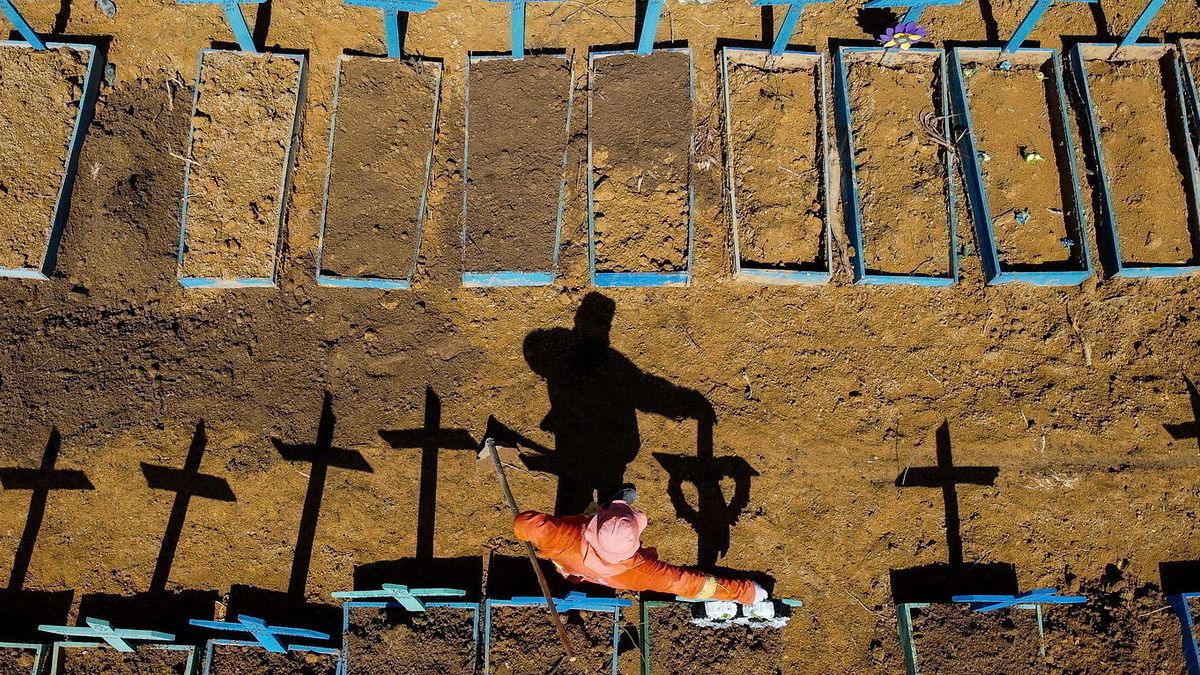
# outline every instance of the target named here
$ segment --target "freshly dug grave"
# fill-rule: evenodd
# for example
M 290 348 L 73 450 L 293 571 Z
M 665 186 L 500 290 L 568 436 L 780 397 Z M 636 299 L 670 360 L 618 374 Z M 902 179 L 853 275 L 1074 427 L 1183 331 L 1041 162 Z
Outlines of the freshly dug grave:
M 689 54 L 678 52 L 656 52 L 649 55 L 619 55 L 595 59 L 591 77 L 591 108 L 588 125 L 592 148 L 593 213 L 595 233 L 595 267 L 599 272 L 668 272 L 685 270 L 688 262 L 689 170 L 693 126 Z
M 538 675 L 548 672 L 563 655 L 562 645 L 544 607 L 523 607 L 493 606 L 491 612 L 491 631 L 489 659 L 489 671 L 495 675 Z M 613 616 L 612 612 L 570 611 L 561 615 L 567 630 L 571 645 L 577 656 L 575 663 L 563 662 L 557 673 L 606 673 L 611 671 L 613 651 Z
M 1010 609 L 984 613 L 973 611 L 965 604 L 935 604 L 927 607 L 913 609 L 913 638 L 919 671 L 931 675 L 981 675 L 1047 673 L 1049 669 L 1039 652 L 1040 646 L 1035 610 Z
M 352 611 L 350 629 L 346 637 L 346 646 L 351 672 L 355 675 L 393 675 L 439 673 L 450 675 L 475 673 L 476 651 L 473 636 L 474 617 L 470 609 L 450 607 L 430 607 L 423 613 L 412 613 L 399 609 L 356 609 Z
M 547 271 L 553 269 L 568 135 L 567 124 L 573 83 L 570 60 L 560 55 L 529 56 L 522 60 L 488 59 L 469 64 L 470 99 L 467 158 L 465 270 L 480 272 L 507 271 Z
M 729 97 L 734 185 L 741 264 L 755 268 L 798 269 L 825 269 L 824 152 L 822 148 L 819 68 L 815 63 L 795 68 L 782 63 L 774 68 L 769 61 L 765 64 L 730 62 L 729 67 Z
M 183 675 L 187 671 L 188 651 L 157 649 L 150 647 L 141 647 L 132 653 L 123 653 L 107 647 L 100 647 L 92 649 L 76 648 L 59 650 L 59 675 Z
M 339 85 L 321 263 L 322 273 L 329 276 L 404 279 L 411 276 L 420 242 L 423 197 L 428 181 L 430 156 L 434 142 L 436 97 L 438 92 L 440 68 L 431 62 L 351 56 L 342 62 Z
M 241 52 L 210 52 L 204 57 L 193 123 L 189 168 L 185 250 L 182 273 L 185 277 L 230 278 L 272 278 L 280 228 L 281 187 L 289 154 L 300 86 L 300 64 L 295 60 L 267 54 L 254 55 Z
M 1175 93 L 1174 80 L 1166 75 L 1167 65 L 1153 60 L 1111 62 L 1088 60 L 1086 64 L 1093 111 L 1100 127 L 1100 140 L 1117 227 L 1117 234 L 1122 260 L 1131 263 L 1172 264 L 1186 263 L 1194 258 L 1191 237 L 1186 174 L 1181 159 L 1185 151 L 1182 133 L 1183 108 Z
M 1062 242 L 1073 238 L 1067 219 L 1068 202 L 1064 197 L 1064 176 L 1060 169 L 1060 151 L 1073 152 L 1056 144 L 1051 111 L 1058 109 L 1057 92 L 1052 64 L 1013 64 L 1010 70 L 1003 70 L 994 62 L 963 64 L 973 73 L 965 79 L 977 149 L 988 157 L 981 166 L 1000 264 L 1004 266 L 1037 266 L 1069 262 L 1072 248 Z M 1022 212 L 1029 216 L 1023 225 L 1017 218 Z
M 37 661 L 37 655 L 34 649 L 26 649 L 0 648 L 0 675 L 29 675 L 33 674 L 33 668 Z
M 680 603 L 670 603 L 650 610 L 649 617 L 650 660 L 651 672 L 656 675 L 708 675 L 714 673 L 784 673 L 786 656 L 782 639 L 782 629 L 764 628 L 753 629 L 737 625 L 721 628 L 708 628 L 693 624 L 690 606 Z
M 848 64 L 851 118 L 864 251 L 859 251 L 869 272 L 900 275 L 943 276 L 949 273 L 950 238 L 951 227 L 947 210 L 948 187 L 943 149 L 921 130 L 921 115 L 939 115 L 941 82 L 935 61 L 915 55 L 891 53 L 881 62 L 877 53 Z
M 214 648 L 210 673 L 216 675 L 332 675 L 337 671 L 337 655 L 290 651 L 285 654 L 272 653 L 257 647 L 248 647 L 219 645 Z
M 27 48 L 5 47 L 0 50 L 0 200 L 0 268 L 40 267 L 45 255 L 56 203 L 65 174 L 67 154 L 74 123 L 79 113 L 87 67 L 87 54 L 66 48 L 59 48 L 38 52 Z

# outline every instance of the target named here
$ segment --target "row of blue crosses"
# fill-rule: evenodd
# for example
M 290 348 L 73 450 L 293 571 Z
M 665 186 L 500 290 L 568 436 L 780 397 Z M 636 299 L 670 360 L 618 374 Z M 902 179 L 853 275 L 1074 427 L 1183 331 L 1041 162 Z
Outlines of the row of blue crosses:
M 345 0 L 346 4 L 380 9 L 383 13 L 388 57 L 402 57 L 400 13 L 424 13 L 438 4 L 433 0 Z M 241 8 L 240 4 L 261 4 L 267 0 L 176 0 L 182 4 L 217 4 L 223 9 L 240 49 L 249 52 L 259 51 Z M 773 43 L 771 54 L 783 54 L 799 22 L 803 9 L 809 4 L 818 4 L 832 0 L 752 0 L 754 6 L 779 6 L 788 8 Z M 649 0 L 638 33 L 637 53 L 647 54 L 651 51 L 665 0 Z M 958 5 L 964 0 L 870 0 L 864 5 L 868 8 L 908 8 L 902 22 L 916 22 L 925 8 L 932 5 Z M 524 57 L 525 10 L 527 2 L 553 2 L 562 0 L 489 0 L 511 3 L 512 54 L 516 60 Z M 1011 53 L 1017 50 L 1055 0 L 1035 0 L 1035 3 L 1004 47 L 1004 52 Z M 11 0 L 0 0 L 0 8 L 15 28 L 34 49 L 46 49 L 45 44 L 19 12 Z M 1137 41 L 1166 1 L 1150 0 L 1120 43 L 1121 48 L 1131 46 Z M 1057 0 L 1063 2 L 1093 4 L 1100 0 Z

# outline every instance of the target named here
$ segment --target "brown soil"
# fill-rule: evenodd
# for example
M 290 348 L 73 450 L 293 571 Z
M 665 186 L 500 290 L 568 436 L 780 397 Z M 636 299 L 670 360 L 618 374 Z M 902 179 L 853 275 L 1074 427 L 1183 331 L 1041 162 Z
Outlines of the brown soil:
M 376 609 L 354 609 L 351 618 L 350 630 L 346 638 L 346 647 L 351 663 L 350 670 L 355 675 L 394 675 L 438 673 L 448 675 L 469 674 L 475 672 L 476 650 L 472 637 L 473 615 L 469 609 L 444 607 L 429 607 L 425 613 L 413 614 L 400 610 Z
M 490 672 L 494 675 L 539 675 L 548 672 L 564 653 L 556 631 L 544 607 L 493 607 L 491 618 L 491 639 L 489 661 Z M 557 673 L 610 673 L 613 650 L 613 615 L 606 612 L 571 611 L 561 614 L 577 659 L 573 662 L 563 662 Z
M 1125 262 L 1166 264 L 1187 262 L 1194 257 L 1189 230 L 1189 213 L 1185 174 L 1177 157 L 1183 140 L 1173 137 L 1183 132 L 1181 124 L 1172 124 L 1168 109 L 1182 110 L 1174 95 L 1174 81 L 1164 76 L 1164 68 L 1158 61 L 1139 61 L 1111 63 L 1089 60 L 1087 66 L 1093 109 L 1099 125 L 1105 165 L 1116 221 L 1121 256 Z
M 1000 70 L 992 61 L 970 65 L 976 70 L 966 81 L 978 151 L 986 153 L 991 159 L 981 165 L 1001 265 L 1041 265 L 1071 260 L 1071 249 L 1063 244 L 1063 240 L 1071 237 L 1068 230 L 1060 164 L 1062 149 L 1055 143 L 1051 110 L 1057 110 L 1057 95 L 1052 65 L 1013 65 L 1010 71 Z M 1042 156 L 1045 161 L 1027 162 L 1024 154 L 1034 152 Z M 1027 210 L 1029 218 L 1023 226 L 1016 220 L 1016 213 Z
M 559 201 L 562 188 L 569 105 L 572 87 L 571 62 L 562 56 L 529 56 L 519 61 L 500 59 L 478 61 L 470 65 L 470 94 L 466 228 L 464 263 L 466 271 L 548 271 L 554 267 Z
M 823 158 L 824 152 L 820 130 L 821 112 L 819 102 L 820 73 L 816 65 L 804 68 L 774 67 L 768 62 L 765 68 L 747 63 L 729 63 L 729 103 L 732 125 L 731 130 L 740 251 L 743 263 L 756 267 L 790 268 L 805 267 L 824 268 L 824 232 L 825 224 Z
M 1190 607 L 1193 626 L 1193 638 L 1200 645 L 1200 598 L 1193 598 L 1189 600 L 1189 609 Z
M 300 67 L 294 59 L 234 52 L 211 52 L 205 56 L 193 123 L 184 262 L 182 276 L 228 279 L 272 277 L 278 243 L 280 190 L 292 136 L 299 87 Z
M 671 603 L 650 610 L 651 672 L 656 675 L 705 675 L 718 673 L 775 674 L 798 672 L 799 664 L 789 662 L 781 636 L 784 629 L 759 628 L 755 629 L 735 625 L 719 629 L 702 627 L 691 623 L 691 607 L 680 603 Z
M 64 177 L 68 145 L 79 110 L 87 67 L 86 54 L 65 48 L 37 52 L 29 48 L 3 47 L 0 55 L 0 130 L 0 267 L 19 268 L 39 268 L 45 254 L 56 202 Z
M 437 65 L 419 60 L 403 60 L 348 56 L 343 62 L 339 88 L 321 272 L 331 276 L 406 279 L 412 274 L 418 247 L 422 196 L 428 181 L 427 164 L 434 140 L 434 115 L 439 73 Z
M 683 270 L 687 267 L 689 170 L 692 129 L 689 55 L 677 52 L 657 52 L 647 56 L 629 55 L 610 56 L 595 59 L 590 83 L 591 103 L 588 126 L 592 146 L 594 227 L 596 243 L 595 266 L 599 272 L 662 272 Z
M 110 648 L 85 649 L 81 648 L 64 649 L 60 650 L 58 674 L 67 675 L 184 675 L 187 666 L 188 652 L 148 648 L 143 647 L 132 653 L 123 653 Z
M 908 55 L 891 52 L 881 64 L 878 53 L 848 62 L 850 96 L 856 177 L 861 210 L 864 255 L 867 272 L 905 275 L 942 276 L 949 273 L 950 231 L 947 209 L 948 188 L 942 148 L 923 133 L 919 123 L 921 115 L 940 110 L 940 77 L 933 60 L 909 60 Z
M 1040 653 L 1036 613 L 1032 610 L 1011 609 L 985 613 L 973 611 L 965 605 L 932 605 L 913 610 L 913 635 L 920 672 L 932 675 L 1020 675 L 1049 672 Z
M 27 649 L 0 648 L 0 675 L 33 675 L 33 668 L 36 662 L 36 651 Z
M 257 647 L 223 646 L 219 645 L 215 647 L 209 672 L 213 675 L 332 675 L 337 670 L 337 657 L 333 655 L 290 651 L 285 654 L 272 653 Z

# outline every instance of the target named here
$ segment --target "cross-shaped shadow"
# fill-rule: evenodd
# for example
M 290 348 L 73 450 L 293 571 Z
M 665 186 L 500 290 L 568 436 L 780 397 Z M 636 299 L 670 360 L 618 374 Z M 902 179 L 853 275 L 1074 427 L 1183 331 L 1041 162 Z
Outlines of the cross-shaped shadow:
M 332 395 L 326 390 L 314 444 L 287 444 L 278 439 L 271 440 L 284 460 L 291 462 L 305 462 L 310 464 L 309 480 L 304 501 L 288 587 L 288 596 L 297 600 L 304 598 L 314 546 L 318 520 L 329 470 L 331 467 L 371 473 L 374 469 L 358 451 L 333 447 L 334 430 L 336 422 L 332 407 Z
M 1188 392 L 1192 410 L 1192 421 L 1174 424 L 1167 424 L 1163 426 L 1174 440 L 1193 439 L 1197 441 L 1198 452 L 1200 449 L 1200 392 L 1190 379 L 1184 376 L 1184 381 Z

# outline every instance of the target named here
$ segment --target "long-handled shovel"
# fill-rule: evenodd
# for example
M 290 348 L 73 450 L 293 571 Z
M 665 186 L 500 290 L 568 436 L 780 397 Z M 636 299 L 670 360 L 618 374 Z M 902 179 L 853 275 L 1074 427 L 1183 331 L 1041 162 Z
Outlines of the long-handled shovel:
M 557 610 L 545 575 L 540 565 L 533 545 L 529 542 L 524 542 L 528 556 L 532 565 L 556 630 L 565 652 L 565 659 L 574 662 L 576 658 L 563 622 Z M 518 516 L 520 512 L 506 477 L 503 464 L 496 450 L 495 441 L 491 438 L 486 438 L 483 452 L 491 457 L 499 483 L 514 517 Z M 549 672 L 553 673 L 557 671 L 563 660 L 561 658 Z

